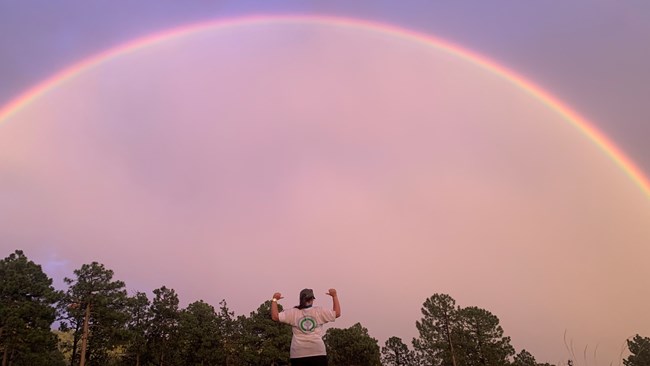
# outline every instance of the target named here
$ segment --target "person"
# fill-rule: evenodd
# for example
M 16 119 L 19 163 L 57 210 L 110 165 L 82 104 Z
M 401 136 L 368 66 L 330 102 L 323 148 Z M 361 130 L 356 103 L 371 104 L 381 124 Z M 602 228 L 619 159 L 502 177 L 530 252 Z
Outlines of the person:
M 271 317 L 273 320 L 288 324 L 292 326 L 292 339 L 290 349 L 290 360 L 292 366 L 327 366 L 327 355 L 325 345 L 322 338 L 324 334 L 322 326 L 326 323 L 335 321 L 341 314 L 341 309 L 336 289 L 330 289 L 326 294 L 332 297 L 333 303 L 332 309 L 326 309 L 319 306 L 313 306 L 315 297 L 312 289 L 304 289 L 300 292 L 299 299 L 299 305 L 279 312 L 277 301 L 283 298 L 280 293 L 274 293 L 271 304 Z

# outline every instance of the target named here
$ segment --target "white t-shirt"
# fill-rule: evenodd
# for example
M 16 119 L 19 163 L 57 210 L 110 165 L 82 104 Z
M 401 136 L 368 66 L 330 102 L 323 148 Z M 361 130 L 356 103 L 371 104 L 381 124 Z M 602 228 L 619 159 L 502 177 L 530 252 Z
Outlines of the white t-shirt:
M 324 308 L 317 306 L 303 309 L 292 308 L 282 311 L 279 315 L 279 321 L 291 325 L 293 334 L 290 351 L 290 358 L 297 358 L 324 355 L 326 355 L 326 349 L 322 337 L 324 334 L 322 325 L 326 323 L 335 321 L 336 317 L 334 310 Z

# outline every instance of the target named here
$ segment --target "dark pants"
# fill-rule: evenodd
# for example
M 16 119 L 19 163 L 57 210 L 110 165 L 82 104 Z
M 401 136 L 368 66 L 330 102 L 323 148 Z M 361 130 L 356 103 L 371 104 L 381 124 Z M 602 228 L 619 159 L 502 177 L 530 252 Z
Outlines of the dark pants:
M 328 366 L 328 360 L 326 354 L 321 356 L 316 356 L 297 358 L 291 358 L 290 361 L 291 366 Z

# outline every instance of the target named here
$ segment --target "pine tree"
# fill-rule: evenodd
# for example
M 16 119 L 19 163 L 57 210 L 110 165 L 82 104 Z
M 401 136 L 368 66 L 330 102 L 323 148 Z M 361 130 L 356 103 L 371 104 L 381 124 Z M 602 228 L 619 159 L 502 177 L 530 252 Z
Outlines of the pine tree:
M 377 340 L 373 338 L 368 334 L 368 330 L 359 323 L 345 329 L 333 328 L 328 329 L 324 338 L 327 347 L 328 355 L 331 365 L 336 366 L 381 366 L 380 355 L 380 349 Z
M 41 266 L 27 259 L 22 251 L 18 250 L 0 261 L 0 349 L 3 366 L 10 364 L 14 366 L 43 364 L 54 365 L 59 365 L 63 363 L 63 357 L 57 347 L 57 338 L 50 328 L 56 317 L 55 303 L 61 298 L 62 294 L 53 288 L 51 279 L 42 271 Z
M 73 341 L 71 347 L 71 365 L 88 363 L 95 364 L 107 364 L 111 358 L 111 352 L 124 343 L 126 336 L 125 328 L 128 317 L 126 312 L 127 296 L 124 282 L 113 279 L 114 272 L 95 261 L 90 264 L 84 264 L 81 268 L 74 271 L 75 278 L 65 278 L 64 281 L 69 287 L 59 307 L 62 314 L 60 321 L 60 330 L 64 332 L 72 331 L 73 335 Z
M 424 302 L 421 311 L 424 317 L 415 323 L 419 333 L 419 337 L 413 340 L 414 347 L 421 359 L 420 361 L 425 365 L 438 366 L 448 365 L 457 366 L 457 361 L 458 353 L 457 346 L 461 334 L 458 320 L 459 314 L 459 310 L 456 306 L 455 301 L 452 297 L 446 294 L 434 294 Z
M 153 291 L 155 296 L 150 307 L 150 325 L 147 340 L 149 346 L 148 349 L 155 365 L 162 366 L 179 364 L 179 348 L 178 339 L 180 315 L 179 306 L 179 300 L 175 291 L 164 286 Z
M 124 359 L 130 361 L 130 365 L 141 366 L 144 362 L 143 358 L 146 352 L 146 342 L 147 330 L 151 320 L 149 310 L 150 302 L 145 293 L 138 292 L 132 297 L 128 298 L 126 309 L 129 316 L 127 323 L 127 341 Z
M 537 366 L 537 363 L 533 355 L 524 349 L 514 356 L 514 359 L 512 363 L 512 366 Z
M 510 344 L 510 338 L 503 335 L 503 330 L 499 323 L 499 319 L 494 315 L 488 311 L 477 307 L 468 307 L 461 309 L 458 313 L 458 317 L 461 341 L 459 344 L 459 351 L 468 366 L 504 366 L 509 365 L 509 357 L 514 355 L 514 349 Z
M 404 344 L 400 338 L 393 336 L 388 339 L 385 343 L 385 346 L 381 350 L 382 357 L 381 357 L 383 365 L 390 366 L 416 366 L 415 356 L 413 351 L 408 349 L 408 346 Z
M 289 352 L 292 334 L 291 327 L 271 320 L 271 301 L 267 301 L 260 305 L 256 311 L 250 313 L 249 317 L 238 317 L 241 324 L 242 344 L 246 354 L 247 363 L 255 365 L 287 365 L 289 361 Z M 279 311 L 282 311 L 282 306 L 278 303 Z
M 631 354 L 626 359 L 622 361 L 625 366 L 646 366 L 650 365 L 650 338 L 646 337 L 642 337 L 637 334 L 632 340 L 628 340 L 627 343 L 628 348 Z
M 185 364 L 192 365 L 220 365 L 225 363 L 225 355 L 220 337 L 219 325 L 219 319 L 214 307 L 202 301 L 197 301 L 188 305 L 186 309 L 182 310 L 180 315 L 179 330 L 179 337 L 181 345 L 181 349 L 182 359 Z

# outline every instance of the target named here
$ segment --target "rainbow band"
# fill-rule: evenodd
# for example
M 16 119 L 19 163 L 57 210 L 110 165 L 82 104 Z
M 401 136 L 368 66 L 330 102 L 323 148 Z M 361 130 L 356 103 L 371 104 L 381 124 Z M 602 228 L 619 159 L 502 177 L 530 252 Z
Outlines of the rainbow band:
M 142 48 L 210 29 L 218 29 L 251 25 L 282 23 L 308 23 L 369 30 L 386 33 L 437 48 L 477 65 L 507 80 L 539 100 L 558 113 L 604 151 L 638 186 L 648 199 L 650 199 L 650 181 L 633 162 L 602 133 L 595 128 L 590 123 L 550 94 L 528 80 L 483 56 L 468 51 L 451 43 L 426 35 L 388 25 L 362 20 L 320 16 L 256 16 L 196 23 L 147 36 L 108 50 L 84 60 L 52 76 L 19 96 L 0 109 L 0 123 L 13 116 L 37 98 L 85 71 L 89 70 L 104 62 L 136 51 Z

